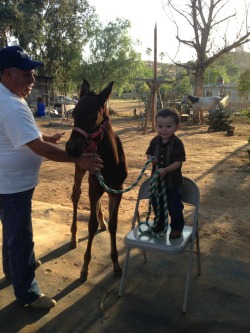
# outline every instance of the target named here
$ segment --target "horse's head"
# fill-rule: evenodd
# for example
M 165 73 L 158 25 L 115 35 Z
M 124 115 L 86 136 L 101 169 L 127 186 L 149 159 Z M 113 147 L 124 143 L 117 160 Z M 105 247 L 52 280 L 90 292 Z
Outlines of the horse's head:
M 182 105 L 186 104 L 192 106 L 193 104 L 198 102 L 199 100 L 200 99 L 195 96 L 189 95 L 190 94 L 185 94 L 183 97 L 182 101 Z
M 104 131 L 108 124 L 108 111 L 106 103 L 112 91 L 113 83 L 115 82 L 112 82 L 98 94 L 90 91 L 90 86 L 87 80 L 84 80 L 81 87 L 80 98 L 74 110 L 72 115 L 74 119 L 74 126 L 72 130 L 71 136 L 66 144 L 66 150 L 69 156 L 73 156 L 78 157 L 84 152 L 95 153 L 96 145 L 101 141 Z
M 185 94 L 182 99 L 181 104 L 184 105 L 182 104 L 187 104 L 188 102 L 188 96 L 189 95 Z

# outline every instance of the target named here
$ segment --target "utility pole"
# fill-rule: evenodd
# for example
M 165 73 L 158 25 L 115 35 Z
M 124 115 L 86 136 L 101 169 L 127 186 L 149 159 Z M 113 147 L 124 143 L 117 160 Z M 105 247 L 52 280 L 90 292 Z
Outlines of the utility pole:
M 137 80 L 146 82 L 150 89 L 150 94 L 149 99 L 146 110 L 144 128 L 143 134 L 147 133 L 148 122 L 150 114 L 151 114 L 152 131 L 155 131 L 155 117 L 157 109 L 157 94 L 159 97 L 160 101 L 161 101 L 159 89 L 161 84 L 164 83 L 172 83 L 172 81 L 158 80 L 157 79 L 157 23 L 155 24 L 154 33 L 154 77 L 150 79 L 142 79 L 138 78 Z

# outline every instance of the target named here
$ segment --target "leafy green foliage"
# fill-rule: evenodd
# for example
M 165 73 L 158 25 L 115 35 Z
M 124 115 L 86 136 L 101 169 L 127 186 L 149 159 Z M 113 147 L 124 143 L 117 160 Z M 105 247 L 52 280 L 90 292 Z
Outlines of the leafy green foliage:
M 239 78 L 239 82 L 237 86 L 238 92 L 239 90 L 240 95 L 245 96 L 249 95 L 250 93 L 250 69 L 248 69 L 243 73 L 241 74 Z
M 55 84 L 60 93 L 65 93 L 78 91 L 83 78 L 87 78 L 92 83 L 92 87 L 99 91 L 107 83 L 114 80 L 116 92 L 120 95 L 124 89 L 130 90 L 133 86 L 135 76 L 148 77 L 145 64 L 141 61 L 140 54 L 135 52 L 131 38 L 128 33 L 130 22 L 124 19 L 118 19 L 114 22 L 110 22 L 105 26 L 99 21 L 94 9 L 89 4 L 87 0 L 38 0 L 34 1 L 28 0 L 11 1 L 0 1 L 0 15 L 1 19 L 0 34 L 0 48 L 14 43 L 20 45 L 34 57 L 46 63 L 44 68 L 38 69 L 38 74 L 42 75 L 53 76 Z M 83 52 L 87 43 L 89 50 L 89 57 Z
M 39 74 L 57 77 L 56 82 L 60 89 L 67 89 L 72 86 L 75 81 L 75 77 L 82 59 L 82 51 L 84 46 L 92 32 L 92 24 L 96 18 L 94 9 L 89 4 L 87 0 L 38 0 L 34 1 L 28 0 L 20 0 L 16 1 L 0 1 L 0 8 L 1 25 L 0 30 L 0 42 L 2 47 L 9 45 L 11 40 L 20 45 L 25 49 L 33 56 L 43 61 L 45 65 L 44 69 L 39 69 Z
M 214 61 L 214 63 L 206 69 L 205 74 L 204 83 L 208 83 L 215 84 L 220 76 L 223 77 L 225 83 L 238 81 L 239 77 L 240 70 L 238 66 L 235 65 L 234 53 L 229 53 L 227 54 L 223 54 L 221 57 Z
M 15 1 L 9 0 L 11 1 L 0 1 L 0 16 L 1 20 L 0 33 L 0 48 L 8 45 L 11 39 L 16 39 L 25 49 L 33 39 L 38 35 L 41 28 L 40 21 L 41 12 L 43 9 L 43 1 L 41 0 L 34 1 L 28 0 L 23 0 Z
M 83 65 L 80 73 L 82 77 L 87 77 L 90 82 L 94 90 L 99 91 L 111 81 L 115 81 L 115 86 L 114 88 L 119 95 L 123 89 L 128 89 L 131 82 L 135 77 L 141 73 L 145 72 L 144 64 L 142 62 L 139 54 L 135 52 L 131 38 L 128 33 L 130 22 L 127 20 L 118 18 L 113 22 L 108 22 L 106 26 L 97 20 L 93 36 L 91 38 L 88 46 L 89 54 Z

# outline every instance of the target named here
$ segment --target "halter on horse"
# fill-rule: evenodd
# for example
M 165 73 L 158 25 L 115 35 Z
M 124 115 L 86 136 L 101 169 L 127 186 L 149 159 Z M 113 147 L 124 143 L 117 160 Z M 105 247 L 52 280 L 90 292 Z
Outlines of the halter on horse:
M 90 85 L 85 79 L 81 88 L 80 99 L 73 112 L 74 124 L 71 135 L 66 145 L 66 150 L 70 156 L 79 156 L 83 153 L 87 153 L 98 154 L 103 161 L 104 166 L 101 172 L 105 182 L 108 186 L 120 191 L 127 176 L 127 166 L 125 156 L 121 142 L 119 138 L 114 132 L 111 125 L 107 108 L 106 103 L 112 91 L 113 81 L 98 94 L 90 91 Z M 88 273 L 88 268 L 91 258 L 91 248 L 93 240 L 98 228 L 98 222 L 102 230 L 106 230 L 106 225 L 101 208 L 101 197 L 105 191 L 94 174 L 89 174 L 90 217 L 88 226 L 89 234 L 87 248 L 84 257 L 84 263 L 81 272 L 81 280 L 86 281 Z M 122 194 L 118 193 L 108 193 L 109 199 L 109 222 L 108 224 L 111 242 L 111 257 L 113 264 L 113 268 L 115 275 L 121 275 L 121 269 L 118 260 L 118 256 L 116 244 L 116 234 L 118 218 L 118 212 Z M 71 245 L 74 249 L 77 245 L 77 208 L 81 193 L 81 183 L 86 171 L 75 164 L 75 169 L 74 184 L 72 193 L 73 211 L 73 219 L 71 227 Z

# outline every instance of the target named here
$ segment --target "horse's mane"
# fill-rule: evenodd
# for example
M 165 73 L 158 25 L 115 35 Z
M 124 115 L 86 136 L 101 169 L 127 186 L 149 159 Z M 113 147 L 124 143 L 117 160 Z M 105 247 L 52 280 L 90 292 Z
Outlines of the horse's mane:
M 188 97 L 192 103 L 196 103 L 199 102 L 199 97 L 188 95 Z

